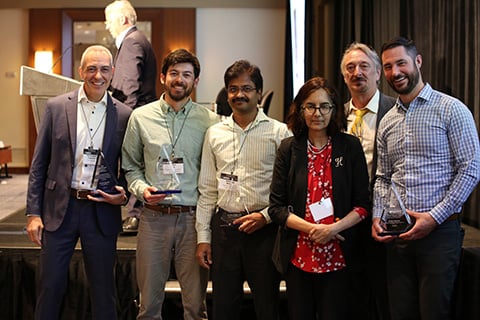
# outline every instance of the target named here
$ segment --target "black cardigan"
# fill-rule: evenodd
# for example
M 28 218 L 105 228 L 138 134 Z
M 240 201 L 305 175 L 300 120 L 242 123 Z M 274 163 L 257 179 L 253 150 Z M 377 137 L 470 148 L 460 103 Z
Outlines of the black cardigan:
M 291 137 L 283 140 L 278 150 L 275 162 L 270 194 L 269 214 L 272 220 L 280 226 L 273 255 L 273 259 L 279 272 L 285 272 L 295 248 L 299 232 L 285 226 L 289 206 L 295 215 L 304 218 L 305 214 L 307 190 L 307 136 Z M 371 202 L 369 192 L 369 180 L 366 162 L 363 150 L 358 138 L 344 133 L 339 133 L 332 137 L 332 173 L 334 217 L 344 218 L 354 207 L 362 207 L 371 211 Z M 369 219 L 358 224 L 341 233 L 346 239 L 341 244 L 348 268 L 353 267 L 365 256 L 363 249 L 369 227 L 365 225 Z

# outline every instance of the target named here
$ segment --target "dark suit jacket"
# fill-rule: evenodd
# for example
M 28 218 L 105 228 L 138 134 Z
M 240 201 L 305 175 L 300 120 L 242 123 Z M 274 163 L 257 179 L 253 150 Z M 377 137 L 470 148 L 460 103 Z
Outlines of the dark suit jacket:
M 295 248 L 299 232 L 285 226 L 288 215 L 288 206 L 294 214 L 304 218 L 306 205 L 308 172 L 307 171 L 307 137 L 291 137 L 282 141 L 276 157 L 271 186 L 269 212 L 272 221 L 280 225 L 273 257 L 277 268 L 281 273 L 285 272 Z M 361 144 L 356 137 L 344 133 L 340 133 L 332 138 L 332 171 L 334 216 L 340 218 L 345 217 L 356 205 L 370 210 L 371 204 L 368 188 L 368 173 L 365 158 Z M 347 239 L 341 243 L 348 267 L 353 267 L 358 259 L 362 259 L 363 253 L 358 245 L 359 227 L 363 222 L 341 233 Z
M 76 135 L 78 90 L 71 92 L 48 100 L 38 135 L 32 162 L 30 169 L 26 213 L 28 214 L 41 215 L 46 231 L 56 231 L 60 226 L 65 216 L 70 197 L 70 190 L 74 165 L 74 158 L 76 146 Z M 113 172 L 119 172 L 121 155 L 121 147 L 131 109 L 108 96 L 105 130 L 102 150 L 104 154 L 106 163 Z M 104 235 L 111 235 L 121 231 L 121 207 L 103 203 L 95 203 L 98 223 Z
M 112 81 L 110 87 L 113 97 L 124 103 L 132 109 L 136 107 L 141 106 L 156 100 L 157 61 L 153 49 L 150 43 L 141 31 L 135 27 L 128 31 L 116 55 L 114 61 L 115 68 Z
M 396 102 L 396 98 L 389 96 L 385 95 L 380 92 L 379 105 L 376 122 L 376 128 L 378 128 L 381 120 L 388 111 L 394 106 Z M 373 153 L 372 172 L 372 176 L 370 180 L 370 189 L 373 193 L 373 187 L 376 173 L 378 156 L 377 155 L 377 141 L 376 137 L 377 135 L 377 131 L 375 134 L 375 139 Z

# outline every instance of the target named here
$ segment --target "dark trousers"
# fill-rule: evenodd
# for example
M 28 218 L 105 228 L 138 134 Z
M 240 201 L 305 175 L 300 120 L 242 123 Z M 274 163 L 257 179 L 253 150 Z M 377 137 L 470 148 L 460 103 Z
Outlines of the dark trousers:
M 271 224 L 249 235 L 239 231 L 236 227 L 226 227 L 220 218 L 220 214 L 215 214 L 212 219 L 212 255 L 213 263 L 211 271 L 213 290 L 213 319 L 220 320 L 234 320 L 239 319 L 243 296 L 243 282 L 247 281 L 251 290 L 257 319 L 262 320 L 278 320 L 279 285 L 280 277 L 273 264 L 271 256 L 277 228 Z
M 387 273 L 391 314 L 392 320 L 448 320 L 453 319 L 452 310 L 452 305 L 455 283 L 458 270 L 463 240 L 463 233 L 459 220 L 455 221 L 448 221 L 440 225 L 425 238 L 413 241 L 405 241 L 398 239 L 388 245 L 387 250 Z
M 348 273 L 345 269 L 327 273 L 311 273 L 303 271 L 290 264 L 288 269 L 285 275 L 287 288 L 288 311 L 290 320 L 313 320 L 317 319 L 324 320 L 346 320 L 357 319 L 354 317 L 349 317 L 349 311 L 354 316 L 356 312 L 349 303 Z
M 357 245 L 349 260 L 347 260 L 347 267 L 349 278 L 349 288 L 348 290 L 351 294 L 350 305 L 352 310 L 355 310 L 355 320 L 390 320 L 390 315 L 387 285 L 386 268 L 386 253 L 385 244 L 375 241 L 371 236 L 371 219 L 367 218 L 359 226 L 360 235 L 356 239 Z
M 367 285 L 370 293 L 367 296 L 368 310 L 366 319 L 371 320 L 391 320 L 390 314 L 386 270 L 386 252 L 385 245 L 376 241 L 370 237 L 370 242 L 367 247 L 368 252 L 367 257 Z
M 117 236 L 103 236 L 97 224 L 95 212 L 95 204 L 87 200 L 75 200 L 71 198 L 65 218 L 59 229 L 53 232 L 43 231 L 42 246 L 40 254 L 38 292 L 35 314 L 35 320 L 52 320 L 59 319 L 63 298 L 66 292 L 68 279 L 68 269 L 77 242 L 80 237 L 86 274 L 90 287 L 90 291 L 93 319 L 117 319 L 114 274 L 114 266 L 116 254 L 116 244 Z

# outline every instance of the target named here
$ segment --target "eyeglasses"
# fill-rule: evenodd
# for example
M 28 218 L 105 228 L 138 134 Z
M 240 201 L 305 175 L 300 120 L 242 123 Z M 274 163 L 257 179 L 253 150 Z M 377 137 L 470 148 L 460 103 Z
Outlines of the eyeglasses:
M 334 105 L 327 102 L 323 103 L 322 103 L 319 105 L 318 106 L 310 103 L 302 106 L 302 110 L 304 110 L 304 112 L 313 115 L 318 109 L 320 113 L 320 114 L 325 115 L 329 114 L 334 107 Z
M 351 74 L 357 69 L 357 67 L 363 72 L 367 72 L 371 69 L 371 65 L 365 62 L 363 62 L 359 64 L 349 63 L 346 67 L 346 71 Z
M 246 86 L 237 87 L 235 86 L 228 87 L 227 91 L 231 94 L 236 94 L 240 92 L 238 91 L 241 91 L 245 93 L 249 93 L 256 90 L 256 87 L 254 87 L 246 85 Z

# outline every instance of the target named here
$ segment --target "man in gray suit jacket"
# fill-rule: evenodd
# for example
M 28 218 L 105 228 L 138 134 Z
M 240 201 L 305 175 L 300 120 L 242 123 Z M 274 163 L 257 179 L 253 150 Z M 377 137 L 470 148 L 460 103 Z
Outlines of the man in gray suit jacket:
M 112 92 L 112 96 L 123 102 L 133 109 L 157 100 L 156 93 L 157 65 L 155 54 L 151 44 L 142 32 L 137 29 L 136 24 L 137 16 L 135 10 L 129 1 L 123 0 L 118 0 L 111 3 L 105 8 L 106 28 L 115 39 L 118 50 L 114 60 L 115 71 L 110 88 Z M 137 232 L 142 203 L 131 194 L 128 206 L 128 215 L 123 224 L 123 232 Z
M 27 230 L 30 240 L 41 247 L 39 266 L 39 286 L 34 319 L 59 319 L 63 297 L 66 293 L 69 264 L 79 237 L 81 242 L 86 274 L 91 288 L 91 300 L 93 319 L 116 319 L 116 306 L 114 272 L 117 236 L 121 228 L 121 206 L 127 199 L 124 187 L 118 186 L 122 143 L 131 109 L 110 96 L 107 92 L 113 73 L 113 60 L 110 51 L 102 46 L 90 46 L 82 55 L 79 73 L 84 82 L 78 90 L 50 99 L 47 103 L 37 139 L 29 176 L 26 213 L 28 217 Z M 99 170 L 103 176 L 96 185 L 96 174 Z
M 381 62 L 375 50 L 363 43 L 354 42 L 345 50 L 341 63 L 341 71 L 351 96 L 350 100 L 344 105 L 348 122 L 348 132 L 358 137 L 362 144 L 367 162 L 370 181 L 370 191 L 372 191 L 377 167 L 376 134 L 378 125 L 385 114 L 396 102 L 395 98 L 383 94 L 378 90 L 382 69 Z M 362 293 L 357 297 L 359 319 L 374 320 L 378 319 L 385 320 L 390 318 L 388 308 L 385 273 L 385 254 L 383 246 L 375 242 L 370 236 L 371 218 L 364 221 L 365 259 L 365 270 L 360 272 L 367 272 L 367 277 L 359 276 L 364 282 L 354 282 L 359 286 L 358 291 Z M 363 301 L 360 297 L 367 299 Z

